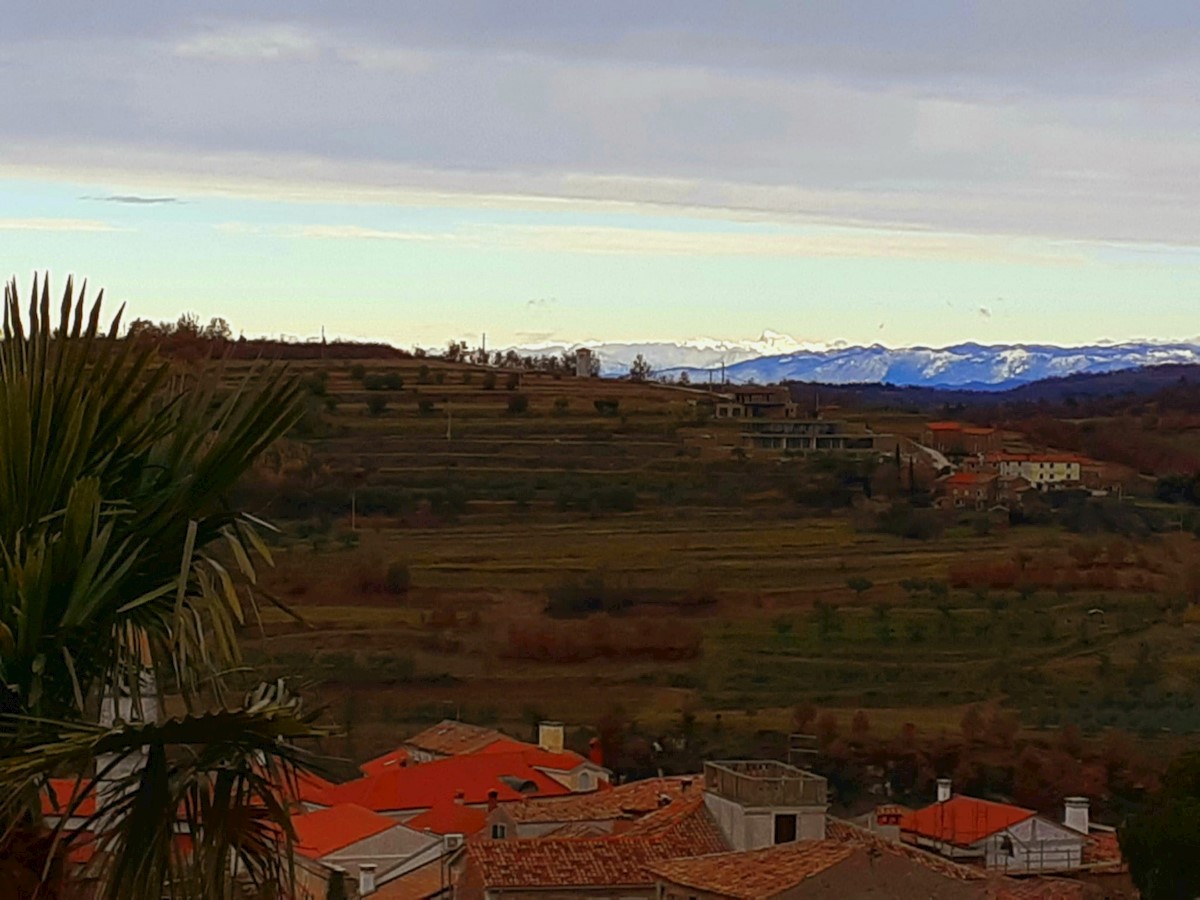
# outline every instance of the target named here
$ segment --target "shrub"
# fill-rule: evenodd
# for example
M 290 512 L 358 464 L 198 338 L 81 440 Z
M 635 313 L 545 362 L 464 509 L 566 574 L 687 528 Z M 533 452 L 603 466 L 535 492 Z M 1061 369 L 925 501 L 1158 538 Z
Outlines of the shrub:
M 524 394 L 514 394 L 509 399 L 507 405 L 507 409 L 510 414 L 518 415 L 527 412 L 529 404 L 528 399 Z
M 569 401 L 564 397 L 559 397 L 554 400 L 553 409 L 555 416 L 561 416 L 566 414 L 569 408 Z
M 417 381 L 420 384 L 429 384 L 431 381 L 431 371 L 429 365 L 423 364 L 418 368 Z
M 418 401 L 418 410 L 421 416 L 432 416 L 436 410 L 434 401 L 426 398 L 423 398 Z
M 404 381 L 399 372 L 393 371 L 385 373 L 381 376 L 381 380 L 384 387 L 390 390 L 402 390 L 404 386 Z
M 350 367 L 349 373 L 352 380 L 362 382 L 366 376 L 366 370 L 364 365 L 360 364 L 355 364 Z
M 520 375 L 514 372 L 509 374 L 507 377 L 505 386 L 507 391 L 514 391 L 520 386 Z
M 377 416 L 383 413 L 387 407 L 387 400 L 384 396 L 376 394 L 369 397 L 367 401 L 367 411 L 372 416 Z
M 497 381 L 496 373 L 492 372 L 488 372 L 483 376 L 482 386 L 484 390 L 490 391 L 495 389 Z
M 619 408 L 619 400 L 615 399 L 596 399 L 593 404 L 596 411 L 602 415 L 609 416 L 617 416 Z
M 388 566 L 385 576 L 385 585 L 388 592 L 395 595 L 403 595 L 408 593 L 411 585 L 411 574 L 408 565 L 399 561 L 395 561 Z
M 387 388 L 387 382 L 385 376 L 377 373 L 372 373 L 364 376 L 362 383 L 365 390 L 372 391 L 378 391 Z

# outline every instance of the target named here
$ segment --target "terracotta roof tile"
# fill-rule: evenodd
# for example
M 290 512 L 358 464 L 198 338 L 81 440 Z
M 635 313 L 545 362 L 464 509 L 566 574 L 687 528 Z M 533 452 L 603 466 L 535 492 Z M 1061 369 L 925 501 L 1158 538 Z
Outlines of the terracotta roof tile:
M 396 821 L 352 804 L 341 804 L 330 808 L 295 816 L 291 820 L 297 836 L 296 853 L 311 859 L 318 859 L 399 825 Z
M 489 841 L 468 845 L 468 865 L 476 869 L 487 888 L 634 886 L 651 885 L 655 879 L 647 867 L 652 863 L 687 855 L 700 855 L 729 850 L 703 802 L 703 797 L 697 796 L 680 800 L 657 812 L 652 820 L 638 823 L 640 829 L 620 835 L 592 838 L 552 837 Z
M 655 778 L 637 781 L 584 795 L 577 795 L 561 799 L 533 800 L 508 805 L 504 808 L 516 822 L 526 823 L 609 821 L 619 819 L 635 819 L 660 808 L 660 797 L 678 798 L 686 791 L 701 795 L 704 787 L 703 778 L 698 776 Z
M 375 892 L 370 895 L 371 900 L 428 900 L 441 894 L 451 879 L 450 874 L 443 870 L 443 860 L 437 860 L 406 873 L 379 886 Z
M 672 883 L 726 896 L 753 900 L 785 891 L 796 886 L 805 880 L 838 864 L 864 848 L 834 840 L 819 840 L 790 843 L 759 850 L 725 853 L 699 857 L 674 859 L 652 864 L 650 868 L 653 874 Z
M 444 755 L 454 755 L 477 752 L 495 741 L 508 738 L 503 733 L 490 728 L 449 720 L 443 721 L 407 739 L 405 745 L 429 752 Z
M 1091 867 L 1093 871 L 1124 871 L 1127 867 L 1120 849 L 1116 832 L 1100 832 L 1089 835 L 1083 849 L 1082 863 L 1086 866 Z
M 944 802 L 937 803 L 904 817 L 901 821 L 901 830 L 921 837 L 967 847 L 986 837 L 1034 816 L 1034 811 L 1014 806 L 987 801 L 961 795 L 957 795 Z

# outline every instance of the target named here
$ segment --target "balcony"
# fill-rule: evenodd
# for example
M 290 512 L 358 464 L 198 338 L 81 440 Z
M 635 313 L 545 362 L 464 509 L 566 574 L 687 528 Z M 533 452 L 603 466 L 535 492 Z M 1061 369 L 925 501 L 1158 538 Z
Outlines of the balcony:
M 748 807 L 781 807 L 824 806 L 827 802 L 827 784 L 824 778 L 783 763 L 772 761 L 723 761 L 705 763 L 704 777 L 706 789 L 716 795 Z

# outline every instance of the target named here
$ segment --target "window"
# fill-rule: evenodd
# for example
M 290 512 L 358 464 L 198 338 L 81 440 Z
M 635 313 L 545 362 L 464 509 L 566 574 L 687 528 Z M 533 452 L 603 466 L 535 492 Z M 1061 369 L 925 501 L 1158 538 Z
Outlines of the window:
M 591 790 L 592 787 L 591 774 L 585 771 L 579 774 L 579 790 L 584 791 Z
M 1011 838 L 1005 834 L 1000 841 L 1000 852 L 1012 857 L 1015 855 L 1014 847 Z
M 505 824 L 500 823 L 496 823 L 491 826 L 491 838 L 496 840 L 505 839 L 507 835 L 507 829 Z
M 797 838 L 797 818 L 795 814 L 777 814 L 774 818 L 774 844 L 780 844 L 794 842 Z

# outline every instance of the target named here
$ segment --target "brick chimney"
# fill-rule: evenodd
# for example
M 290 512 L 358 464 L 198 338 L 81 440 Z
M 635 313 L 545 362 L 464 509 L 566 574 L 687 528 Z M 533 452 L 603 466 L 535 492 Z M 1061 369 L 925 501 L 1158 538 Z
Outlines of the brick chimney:
M 487 807 L 489 811 L 494 811 L 498 806 L 498 791 L 493 789 L 488 791 L 487 798 Z
M 604 753 L 602 745 L 599 738 L 594 737 L 589 740 L 589 752 L 588 757 L 591 762 L 598 766 L 604 766 Z
M 1089 833 L 1090 819 L 1090 802 L 1088 798 L 1079 796 L 1073 796 L 1064 798 L 1065 811 L 1063 823 L 1066 827 L 1085 835 Z
M 366 896 L 372 893 L 376 890 L 375 874 L 377 867 L 375 863 L 370 863 L 364 862 L 359 865 L 359 892 L 361 896 Z
M 691 778 L 685 778 L 680 780 L 679 784 L 680 788 L 680 793 L 684 794 L 688 793 L 693 783 Z
M 560 722 L 547 721 L 539 724 L 538 729 L 538 746 L 544 750 L 555 753 L 562 753 L 564 749 L 564 725 Z
M 463 805 L 465 800 L 465 792 L 461 789 L 455 791 L 454 798 L 455 804 L 459 805 Z
M 952 793 L 952 781 L 948 778 L 939 778 L 937 781 L 937 802 L 943 803 L 951 799 Z

